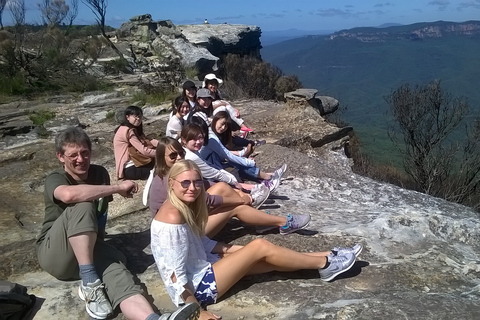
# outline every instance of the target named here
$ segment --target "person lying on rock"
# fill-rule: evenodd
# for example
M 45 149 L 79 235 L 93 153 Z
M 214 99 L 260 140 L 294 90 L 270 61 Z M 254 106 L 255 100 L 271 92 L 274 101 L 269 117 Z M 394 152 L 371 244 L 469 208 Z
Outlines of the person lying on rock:
M 239 130 L 246 132 L 253 132 L 253 130 L 246 126 L 243 119 L 241 118 L 239 113 L 236 109 L 232 107 L 230 103 L 222 98 L 219 91 L 219 88 L 223 82 L 223 80 L 214 76 L 216 75 L 212 73 L 205 75 L 203 83 L 203 88 L 208 89 L 212 97 L 212 105 L 214 110 L 214 114 L 220 111 L 227 111 L 235 124 L 233 132 Z
M 161 316 L 155 313 L 152 307 L 143 295 L 141 287 L 134 282 L 133 276 L 125 266 L 126 258 L 119 250 L 103 241 L 99 236 L 105 228 L 108 203 L 113 200 L 112 194 L 118 194 L 124 197 L 130 197 L 138 191 L 138 185 L 130 180 L 126 180 L 117 185 L 110 185 L 109 174 L 105 168 L 91 163 L 92 150 L 91 141 L 84 131 L 77 127 L 70 127 L 58 134 L 55 140 L 56 156 L 63 165 L 63 168 L 48 175 L 45 181 L 44 195 L 45 203 L 45 216 L 41 231 L 36 244 L 36 250 L 40 266 L 47 272 L 59 280 L 70 280 L 81 279 L 78 291 L 80 299 L 84 301 L 88 315 L 96 319 L 105 319 L 118 306 L 127 319 L 195 319 L 199 308 L 195 305 L 186 305 L 170 316 L 166 314 Z
M 215 236 L 227 223 L 231 218 L 235 217 L 241 221 L 250 225 L 260 226 L 260 230 L 266 230 L 278 228 L 280 234 L 286 235 L 307 227 L 311 219 L 310 215 L 290 215 L 286 217 L 271 215 L 257 209 L 268 198 L 269 192 L 268 188 L 261 184 L 257 184 L 257 189 L 253 189 L 250 195 L 231 187 L 226 182 L 221 182 L 215 183 L 204 180 L 207 197 L 207 205 L 209 213 L 208 220 L 205 230 L 205 234 L 209 237 Z M 149 207 L 153 218 L 168 197 L 168 186 L 166 177 L 172 166 L 179 160 L 184 159 L 185 153 L 179 142 L 171 138 L 165 137 L 160 139 L 157 147 L 156 162 L 154 177 L 149 192 Z
M 144 180 L 148 178 L 150 171 L 154 166 L 155 148 L 158 141 L 155 139 L 150 139 L 146 137 L 143 131 L 143 122 L 142 124 L 143 113 L 142 109 L 136 106 L 128 106 L 124 112 L 124 118 L 121 124 L 115 130 L 115 135 L 113 141 L 117 179 Z
M 151 249 L 163 281 L 172 300 L 176 305 L 193 302 L 205 307 L 216 302 L 221 297 L 236 283 L 245 276 L 275 271 L 290 272 L 302 269 L 318 269 L 321 280 L 330 281 L 340 274 L 348 270 L 354 265 L 356 257 L 362 249 L 361 244 L 350 248 L 337 248 L 331 251 L 319 252 L 298 252 L 275 245 L 264 239 L 256 239 L 244 246 L 226 244 L 210 240 L 205 235 L 209 215 L 205 200 L 206 195 L 200 170 L 193 161 L 178 160 L 171 168 L 166 178 L 169 187 L 167 200 L 158 211 L 151 225 Z M 222 318 L 204 309 L 200 313 L 200 319 L 218 319 Z

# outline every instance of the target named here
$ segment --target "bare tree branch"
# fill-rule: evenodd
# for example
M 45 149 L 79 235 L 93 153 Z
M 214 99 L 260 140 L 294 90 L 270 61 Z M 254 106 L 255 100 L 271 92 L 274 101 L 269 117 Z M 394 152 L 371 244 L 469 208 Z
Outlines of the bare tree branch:
M 3 12 L 7 2 L 7 0 L 0 0 L 0 29 L 3 30 L 4 28 L 2 18 Z

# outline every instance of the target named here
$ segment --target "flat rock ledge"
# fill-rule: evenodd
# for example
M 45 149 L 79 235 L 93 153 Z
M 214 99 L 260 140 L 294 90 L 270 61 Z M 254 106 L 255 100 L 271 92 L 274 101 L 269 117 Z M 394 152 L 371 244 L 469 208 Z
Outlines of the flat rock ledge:
M 303 213 L 312 215 L 312 222 L 305 231 L 282 237 L 275 229 L 259 236 L 253 227 L 242 225 L 233 219 L 217 237 L 236 244 L 245 244 L 258 236 L 290 248 L 306 252 L 362 243 L 364 248 L 353 269 L 330 283 L 322 282 L 316 270 L 291 273 L 273 273 L 245 278 L 232 288 L 229 293 L 208 309 L 228 319 L 477 319 L 480 312 L 479 300 L 480 276 L 480 223 L 478 213 L 465 207 L 353 174 L 350 161 L 336 142 L 312 149 L 311 141 L 321 139 L 320 133 L 340 130 L 324 123 L 318 112 L 308 105 L 300 112 L 293 112 L 289 105 L 258 101 L 246 100 L 234 102 L 246 121 L 256 132 L 251 138 L 266 139 L 268 143 L 258 148 L 257 165 L 269 171 L 287 162 L 288 169 L 278 190 L 261 209 L 277 215 Z M 39 298 L 35 319 L 87 319 L 83 304 L 77 296 L 78 282 L 60 282 L 37 268 L 33 253 L 33 243 L 42 219 L 42 184 L 47 172 L 56 167 L 51 138 L 36 143 L 32 157 L 16 162 L 0 162 L 1 195 L 2 199 L 0 256 L 2 260 L 2 277 L 25 285 Z M 167 295 L 153 260 L 149 246 L 149 214 L 140 202 L 141 194 L 137 194 L 132 201 L 115 198 L 108 224 L 107 239 L 124 252 L 129 260 L 128 266 L 146 288 L 148 298 L 162 311 L 175 309 Z M 111 141 L 114 123 L 88 122 L 98 110 L 85 116 L 76 105 L 62 113 L 76 113 L 81 123 L 87 123 L 87 131 L 94 140 L 94 159 L 113 173 Z M 169 115 L 148 118 L 147 133 L 163 131 Z M 123 319 L 122 314 L 115 314 L 113 319 Z

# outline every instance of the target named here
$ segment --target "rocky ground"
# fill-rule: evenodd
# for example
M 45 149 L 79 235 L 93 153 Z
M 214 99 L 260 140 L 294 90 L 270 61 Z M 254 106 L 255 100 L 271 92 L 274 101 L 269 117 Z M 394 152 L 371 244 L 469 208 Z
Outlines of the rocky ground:
M 310 213 L 313 219 L 307 230 L 283 237 L 275 230 L 259 236 L 254 228 L 232 221 L 218 237 L 229 242 L 243 244 L 257 237 L 263 237 L 275 243 L 301 251 L 329 249 L 336 245 L 364 244 L 364 250 L 355 265 L 348 273 L 329 283 L 322 282 L 316 271 L 304 271 L 286 274 L 274 273 L 243 279 L 218 303 L 209 309 L 227 319 L 477 319 L 479 314 L 480 228 L 478 214 L 468 208 L 356 175 L 350 170 L 351 162 L 343 153 L 344 138 L 315 149 L 311 148 L 311 142 L 336 133 L 339 129 L 327 124 L 311 106 L 277 104 L 272 102 L 244 100 L 234 102 L 250 126 L 256 130 L 255 138 L 266 139 L 268 143 L 258 148 L 257 165 L 270 170 L 287 162 L 288 169 L 278 190 L 261 209 L 273 214 Z M 34 319 L 86 319 L 84 307 L 76 293 L 78 283 L 58 281 L 39 269 L 33 250 L 33 242 L 39 231 L 43 215 L 42 201 L 43 181 L 47 173 L 60 165 L 54 156 L 52 137 L 41 138 L 31 130 L 2 138 L 0 160 L 0 229 L 2 236 L 0 240 L 0 278 L 22 283 L 39 298 Z M 82 123 L 94 142 L 94 162 L 106 166 L 113 177 L 114 167 L 112 144 L 114 122 L 106 119 L 108 114 L 123 109 L 131 102 L 121 94 L 110 93 L 102 96 L 65 97 L 51 101 L 14 103 L 0 106 L 3 134 L 15 126 L 5 124 L 7 118 L 18 125 L 28 122 L 28 117 L 21 114 L 24 110 L 47 108 L 57 111 L 57 118 L 44 126 L 53 132 L 60 129 L 62 123 Z M 116 197 L 111 207 L 107 229 L 107 239 L 123 250 L 129 259 L 129 267 L 145 287 L 149 298 L 161 311 L 174 309 L 163 286 L 149 248 L 149 214 L 141 204 L 141 194 L 127 200 Z M 156 115 L 161 107 L 146 108 L 146 131 L 155 136 L 161 136 L 167 120 L 167 114 Z M 122 314 L 113 316 L 122 320 Z

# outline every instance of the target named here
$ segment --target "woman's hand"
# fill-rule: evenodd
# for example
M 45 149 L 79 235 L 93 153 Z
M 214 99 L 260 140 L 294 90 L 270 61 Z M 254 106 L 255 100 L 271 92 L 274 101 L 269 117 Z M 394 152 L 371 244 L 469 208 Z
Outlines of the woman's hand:
M 204 310 L 202 310 L 200 314 L 199 320 L 217 320 L 222 319 L 222 317 L 214 314 L 214 313 Z

